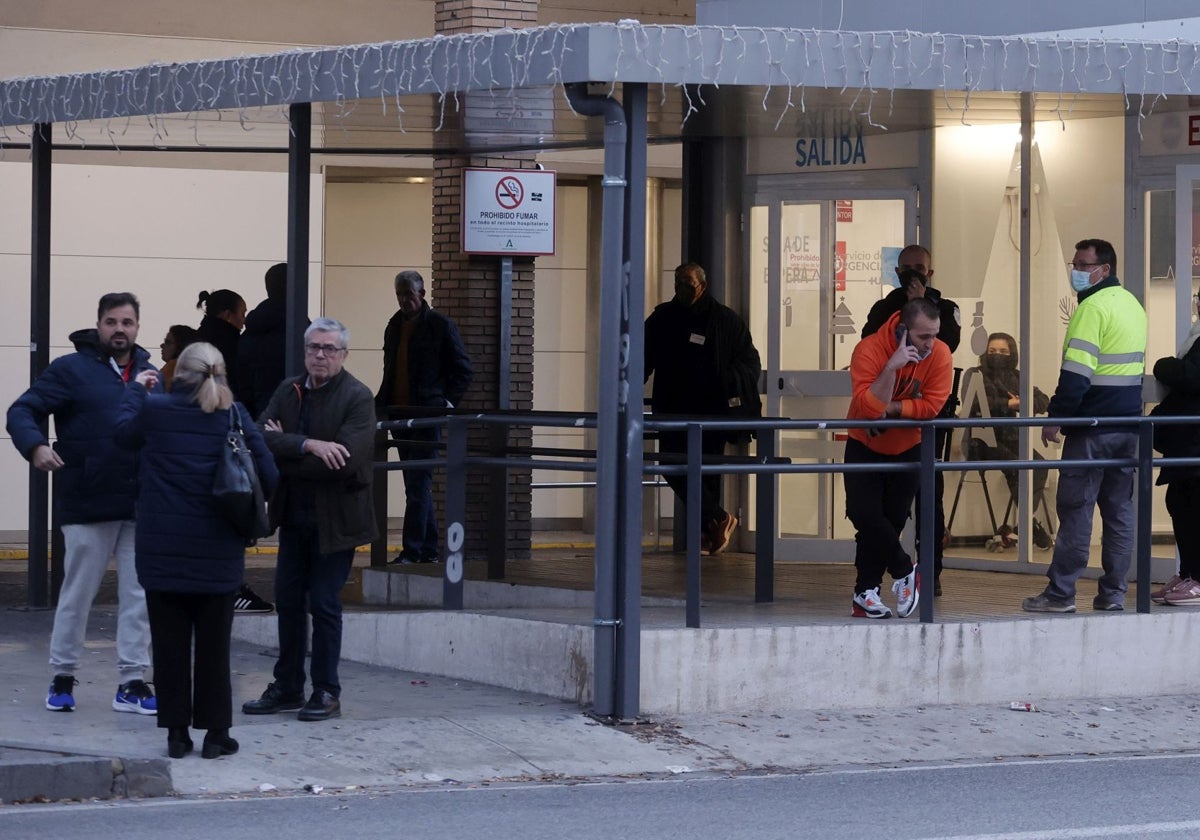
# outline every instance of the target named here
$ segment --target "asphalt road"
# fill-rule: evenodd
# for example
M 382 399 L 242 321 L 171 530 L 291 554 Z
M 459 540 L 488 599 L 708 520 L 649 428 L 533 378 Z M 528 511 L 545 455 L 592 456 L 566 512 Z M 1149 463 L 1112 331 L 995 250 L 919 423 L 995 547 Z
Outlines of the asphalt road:
M 799 775 L 697 778 L 663 781 L 610 781 L 580 784 L 417 788 L 387 792 L 261 796 L 214 799 L 169 799 L 86 804 L 9 806 L 0 808 L 0 836 L 8 840 L 54 837 L 121 837 L 151 832 L 176 839 L 362 836 L 457 840 L 462 837 L 513 838 L 674 838 L 862 840 L 865 836 L 898 840 L 1085 840 L 1089 838 L 1191 838 L 1200 836 L 1200 818 L 1190 798 L 1200 770 L 1200 754 L 1164 756 L 1071 759 L 873 769 L 849 769 Z

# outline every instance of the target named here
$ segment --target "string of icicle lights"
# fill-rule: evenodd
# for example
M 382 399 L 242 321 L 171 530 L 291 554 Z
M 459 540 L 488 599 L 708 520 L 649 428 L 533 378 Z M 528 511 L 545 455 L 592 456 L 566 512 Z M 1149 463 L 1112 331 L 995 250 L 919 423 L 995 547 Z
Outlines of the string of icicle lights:
M 32 123 L 60 123 L 69 138 L 101 138 L 117 147 L 132 121 L 145 119 L 155 143 L 166 143 L 169 118 L 190 120 L 197 145 L 215 110 L 220 120 L 237 120 L 247 132 L 258 122 L 286 122 L 286 106 L 299 101 L 331 103 L 333 120 L 348 118 L 358 101 L 377 97 L 399 131 L 407 131 L 404 97 L 431 93 L 436 103 L 436 129 L 444 127 L 447 116 L 491 100 L 499 114 L 526 88 L 552 90 L 572 81 L 602 81 L 613 91 L 623 80 L 658 85 L 664 105 L 672 94 L 679 95 L 682 127 L 705 106 L 705 86 L 753 85 L 762 87 L 761 109 L 775 112 L 777 129 L 792 112 L 807 113 L 811 90 L 853 92 L 848 111 L 872 126 L 886 129 L 895 90 L 939 90 L 967 124 L 972 96 L 983 91 L 1030 91 L 1058 96 L 1056 112 L 1065 119 L 1080 93 L 1117 93 L 1144 118 L 1160 98 L 1200 90 L 1200 45 L 1189 41 L 1083 40 L 894 32 L 851 32 L 724 26 L 666 26 L 624 21 L 614 24 L 570 24 L 351 46 L 298 50 L 228 59 L 0 81 L 0 143 L 26 142 Z

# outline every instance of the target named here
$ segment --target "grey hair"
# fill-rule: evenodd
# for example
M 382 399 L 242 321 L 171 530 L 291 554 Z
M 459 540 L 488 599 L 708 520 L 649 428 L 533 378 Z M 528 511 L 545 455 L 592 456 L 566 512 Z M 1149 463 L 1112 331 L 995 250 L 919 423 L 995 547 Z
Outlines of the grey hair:
M 350 332 L 341 322 L 335 319 L 323 317 L 320 317 L 313 320 L 309 327 L 305 330 L 304 337 L 306 344 L 313 334 L 319 332 L 335 332 L 340 334 L 340 343 L 343 349 L 348 348 L 350 340 Z

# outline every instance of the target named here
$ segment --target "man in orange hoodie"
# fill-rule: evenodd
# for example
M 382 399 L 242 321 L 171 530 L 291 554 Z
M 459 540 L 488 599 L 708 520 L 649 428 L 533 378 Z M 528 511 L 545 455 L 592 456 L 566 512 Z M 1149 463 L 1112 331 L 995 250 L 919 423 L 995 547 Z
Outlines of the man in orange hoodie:
M 951 391 L 953 374 L 951 350 L 937 337 L 941 323 L 937 305 L 925 298 L 915 298 L 890 317 L 883 327 L 857 344 L 851 359 L 852 396 L 847 419 L 860 420 L 898 419 L 931 420 L 937 416 Z M 891 617 L 892 611 L 882 602 L 879 590 L 885 569 L 893 577 L 898 613 L 902 618 L 912 614 L 919 600 L 919 582 L 915 564 L 899 543 L 919 481 L 917 472 L 845 473 L 847 516 L 856 528 L 856 581 L 852 606 L 854 616 L 878 619 Z M 885 430 L 852 429 L 848 434 L 844 463 L 899 463 L 919 460 L 920 428 L 893 428 Z

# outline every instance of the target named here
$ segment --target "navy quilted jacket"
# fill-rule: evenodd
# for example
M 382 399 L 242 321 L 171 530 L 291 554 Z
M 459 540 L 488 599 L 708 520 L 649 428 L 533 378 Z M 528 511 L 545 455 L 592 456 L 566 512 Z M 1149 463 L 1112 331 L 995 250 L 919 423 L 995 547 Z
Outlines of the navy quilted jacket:
M 95 327 L 70 334 L 77 351 L 55 359 L 29 388 L 9 407 L 6 426 L 15 447 L 27 461 L 36 446 L 48 443 L 38 423 L 54 415 L 56 439 L 53 447 L 65 464 L 53 474 L 54 502 L 61 525 L 133 519 L 137 485 L 137 464 L 135 454 L 117 447 L 112 439 L 113 425 L 126 385 L 99 345 Z M 152 368 L 147 351 L 136 345 L 130 381 L 140 372 Z
M 185 393 L 149 394 L 136 382 L 127 389 L 118 411 L 115 434 L 118 445 L 140 450 L 140 490 L 137 501 L 136 566 L 140 582 L 145 590 L 193 593 L 223 593 L 236 591 L 242 580 L 245 544 L 218 508 L 212 494 L 213 477 L 229 426 L 228 410 L 205 414 Z M 278 470 L 261 434 L 242 405 L 235 403 L 265 492 L 269 498 L 278 481 Z

